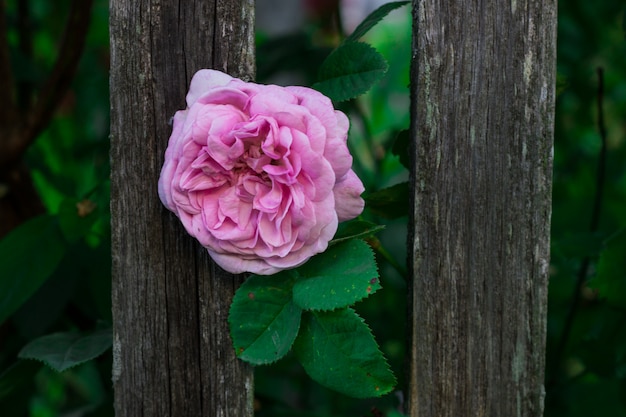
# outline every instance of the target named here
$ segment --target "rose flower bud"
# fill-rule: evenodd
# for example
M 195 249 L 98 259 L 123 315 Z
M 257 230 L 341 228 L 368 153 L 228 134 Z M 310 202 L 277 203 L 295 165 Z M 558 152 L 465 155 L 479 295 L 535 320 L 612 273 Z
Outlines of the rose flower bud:
M 301 265 L 312 256 L 325 250 L 337 229 L 338 222 L 354 218 L 362 212 L 364 203 L 360 195 L 365 188 L 351 168 L 352 158 L 346 145 L 349 120 L 343 113 L 334 109 L 330 100 L 315 90 L 303 87 L 284 87 L 248 83 L 215 70 L 200 70 L 194 75 L 186 98 L 188 109 L 176 112 L 158 186 L 159 196 L 164 205 L 179 217 L 186 230 L 204 246 L 217 264 L 231 273 L 249 272 L 266 275 Z

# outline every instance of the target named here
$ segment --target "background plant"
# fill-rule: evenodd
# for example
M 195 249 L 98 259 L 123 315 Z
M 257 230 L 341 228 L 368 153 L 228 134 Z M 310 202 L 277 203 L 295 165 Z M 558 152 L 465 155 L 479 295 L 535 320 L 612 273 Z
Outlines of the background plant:
M 0 408 L 3 416 L 112 415 L 110 381 L 111 351 L 59 373 L 19 352 L 40 336 L 59 334 L 69 343 L 60 348 L 65 352 L 75 349 L 77 340 L 96 335 L 110 323 L 110 263 L 108 193 L 108 60 L 107 1 L 95 0 L 85 47 L 74 79 L 55 109 L 54 116 L 21 159 L 36 189 L 33 214 L 45 215 L 0 241 L 0 311 L 6 311 L 0 330 Z M 546 386 L 546 416 L 626 415 L 626 293 L 625 258 L 626 190 L 624 128 L 626 109 L 626 82 L 623 20 L 625 4 L 618 0 L 591 2 L 575 0 L 560 2 L 558 70 L 561 82 L 556 121 L 552 254 Z M 390 67 L 383 79 L 366 95 L 339 105 L 353 119 L 349 142 L 355 157 L 355 167 L 369 192 L 367 219 L 387 226 L 368 243 L 376 247 L 383 289 L 354 307 L 368 322 L 402 387 L 404 363 L 405 245 L 406 217 L 402 210 L 389 211 L 389 203 L 402 208 L 402 186 L 376 193 L 407 180 L 397 133 L 408 127 L 408 69 L 410 57 L 410 20 L 406 7 L 395 12 L 363 38 L 385 57 Z M 399 391 L 376 400 L 353 400 L 330 391 L 311 381 L 291 354 L 273 365 L 256 369 L 258 416 L 344 416 L 381 414 L 393 416 L 403 399 Z M 38 0 L 20 2 L 5 1 L 6 35 L 15 91 L 30 91 L 27 101 L 35 98 L 54 67 L 70 5 Z M 276 81 L 278 73 L 287 72 L 309 86 L 317 81 L 320 63 L 343 40 L 331 10 L 328 15 L 312 15 L 300 31 L 276 38 L 258 32 L 258 82 Z M 22 300 L 8 295 L 5 285 L 19 274 L 39 279 L 21 282 L 27 291 Z M 90 342 L 80 358 L 87 360 L 103 346 Z M 605 139 L 599 131 L 598 96 L 602 96 Z M 603 68 L 604 89 L 599 94 L 597 68 Z M 8 190 L 0 185 L 0 201 L 9 198 Z M 2 217 L 3 227 L 10 221 Z

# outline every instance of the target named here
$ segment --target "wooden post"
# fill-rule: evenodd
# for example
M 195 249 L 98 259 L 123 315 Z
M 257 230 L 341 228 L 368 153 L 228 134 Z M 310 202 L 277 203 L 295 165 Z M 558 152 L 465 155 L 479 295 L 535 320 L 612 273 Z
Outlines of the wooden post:
M 414 193 L 409 244 L 412 281 L 409 305 L 411 309 L 409 413 L 410 417 L 541 416 L 543 411 L 543 388 L 548 278 L 556 45 L 556 0 L 483 0 L 413 0 L 412 135 L 415 139 L 414 165 L 412 175 Z
M 157 192 L 157 183 L 171 127 L 168 122 L 177 110 L 185 108 L 185 97 L 191 77 L 200 68 L 213 68 L 250 81 L 254 76 L 254 0 L 192 0 L 183 2 L 170 0 L 110 0 L 111 71 L 111 199 L 113 262 L 114 358 L 113 377 L 116 417 L 161 417 L 200 416 L 211 417 L 252 416 L 253 380 L 251 368 L 235 358 L 228 331 L 227 316 L 232 296 L 242 279 L 222 271 L 212 263 L 204 249 L 185 233 L 177 218 L 161 205 Z

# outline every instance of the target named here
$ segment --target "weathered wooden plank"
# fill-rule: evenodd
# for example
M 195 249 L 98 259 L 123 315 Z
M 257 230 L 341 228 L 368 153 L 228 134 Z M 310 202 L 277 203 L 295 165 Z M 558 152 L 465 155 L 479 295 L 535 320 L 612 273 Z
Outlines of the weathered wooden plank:
M 249 80 L 254 77 L 254 0 L 175 1 L 171 0 L 111 0 L 110 5 L 111 66 L 111 193 L 113 269 L 114 363 L 113 375 L 116 417 L 159 416 L 252 416 L 253 380 L 251 368 L 235 358 L 228 332 L 227 315 L 232 296 L 241 279 L 216 268 L 204 249 L 188 235 L 173 214 L 162 206 L 157 193 L 157 183 L 171 127 L 167 123 L 176 111 L 185 107 L 185 96 L 192 76 L 199 68 L 215 68 Z
M 414 0 L 413 5 L 412 132 L 415 142 L 412 182 L 414 191 L 409 246 L 412 281 L 410 299 L 410 374 L 409 415 L 422 417 L 468 416 L 541 416 L 543 411 L 543 386 L 547 299 L 556 46 L 556 0 L 492 0 L 472 1 Z

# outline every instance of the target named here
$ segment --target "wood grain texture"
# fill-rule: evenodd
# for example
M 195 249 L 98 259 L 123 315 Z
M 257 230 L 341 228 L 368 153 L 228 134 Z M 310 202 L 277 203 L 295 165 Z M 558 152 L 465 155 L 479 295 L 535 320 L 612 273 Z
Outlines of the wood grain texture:
M 215 68 L 241 78 L 254 79 L 254 0 L 111 0 L 110 5 L 111 68 L 111 211 L 112 215 L 114 352 L 113 380 L 115 395 L 115 412 L 117 417 L 252 416 L 253 377 L 251 368 L 235 358 L 228 331 L 227 316 L 232 296 L 243 278 L 226 273 L 214 265 L 203 248 L 186 233 L 177 218 L 162 206 L 157 193 L 157 184 L 165 150 L 171 130 L 168 121 L 176 111 L 185 107 L 185 96 L 192 76 L 199 68 Z
M 408 414 L 412 417 L 541 416 L 543 411 L 543 387 L 547 299 L 556 47 L 556 0 L 413 0 L 412 134 L 414 138 L 413 205 L 409 243 L 410 269 L 413 277 L 410 294 L 410 340 L 411 346 Z

